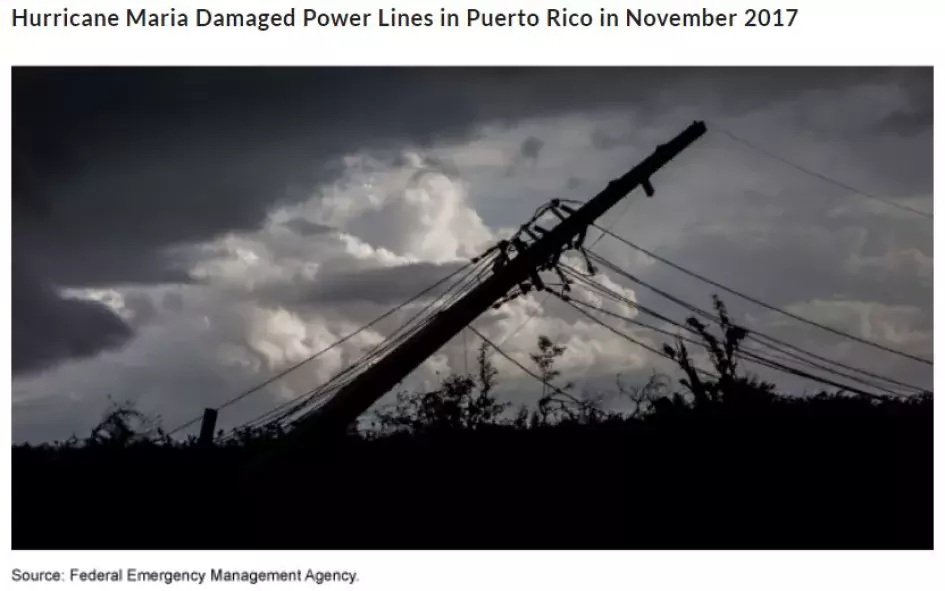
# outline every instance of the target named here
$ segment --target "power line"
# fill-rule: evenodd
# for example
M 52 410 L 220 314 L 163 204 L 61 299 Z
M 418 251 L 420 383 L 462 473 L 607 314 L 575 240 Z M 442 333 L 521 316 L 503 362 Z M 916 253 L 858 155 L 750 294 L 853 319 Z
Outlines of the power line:
M 439 314 L 422 330 L 368 369 L 331 399 L 317 415 L 304 422 L 303 430 L 316 430 L 323 425 L 340 428 L 350 424 L 426 360 L 490 307 L 543 286 L 537 270 L 551 267 L 554 260 L 577 238 L 583 239 L 590 222 L 599 218 L 639 186 L 649 195 L 654 191 L 650 179 L 705 133 L 705 123 L 695 121 L 674 137 L 656 147 L 653 152 L 620 177 L 612 180 L 598 194 L 576 209 L 560 207 L 571 215 L 557 215 L 562 220 L 552 230 L 544 231 L 537 226 L 517 232 L 495 244 L 500 256 L 495 273 L 447 310 Z M 552 201 L 555 213 L 561 203 Z
M 499 344 L 501 345 L 510 340 L 522 330 L 532 319 L 536 317 L 539 310 L 543 310 L 544 306 L 551 294 L 550 292 L 544 294 L 537 307 L 530 311 L 524 321 L 519 324 L 514 331 L 504 338 Z M 623 210 L 617 217 L 613 218 L 611 222 L 608 226 L 608 230 L 612 229 L 626 214 L 629 210 L 630 206 L 638 195 L 633 194 L 625 198 L 625 204 Z M 588 249 L 592 248 L 597 245 L 605 235 L 602 231 L 598 235 Z
M 749 338 L 755 342 L 775 352 L 813 368 L 829 372 L 898 396 L 903 395 L 910 395 L 924 392 L 926 389 L 871 372 L 863 369 L 821 356 L 788 343 L 783 346 L 798 352 L 788 350 L 776 344 L 778 341 L 767 335 L 749 331 Z M 908 390 L 907 392 L 889 390 L 889 386 L 883 386 L 856 376 L 843 372 L 802 356 L 806 355 L 815 359 L 868 377 L 883 382 Z
M 722 128 L 716 127 L 718 131 L 733 140 L 769 158 L 780 162 L 798 171 L 859 195 L 911 213 L 934 219 L 933 214 L 913 208 L 909 206 L 895 202 L 891 200 L 862 190 L 821 173 L 802 166 L 736 135 L 729 131 Z
M 310 408 L 309 412 L 317 409 L 317 402 L 323 401 L 352 380 L 354 374 L 368 365 L 378 356 L 382 354 L 411 334 L 413 330 L 406 334 L 397 336 L 391 335 L 373 348 L 366 354 L 330 378 L 327 382 L 296 396 L 240 425 L 233 427 L 228 435 L 224 436 L 224 440 L 234 436 L 240 431 L 250 428 L 258 428 L 277 423 L 298 412 L 315 400 L 314 408 Z
M 216 410 L 221 410 L 234 404 L 257 392 L 295 370 L 317 358 L 332 349 L 342 344 L 394 314 L 470 267 L 474 263 L 467 263 L 445 277 L 436 282 L 404 302 L 381 315 L 362 327 L 318 351 L 290 367 L 274 375 L 262 382 L 219 405 Z M 170 436 L 200 421 L 202 417 L 197 417 L 165 433 L 165 436 Z
M 558 296 L 565 303 L 602 326 L 624 338 L 634 344 L 657 355 L 668 359 L 672 359 L 667 353 L 627 335 L 608 325 L 579 307 L 569 298 L 565 298 Z M 646 328 L 667 334 L 676 338 L 680 338 L 679 335 L 674 335 L 668 331 L 664 331 L 628 318 L 620 317 L 624 319 L 640 325 Z
M 885 399 L 886 397 L 854 387 L 846 385 L 796 369 L 747 351 L 739 352 L 749 361 L 783 372 L 846 391 L 877 399 Z M 568 300 L 561 300 L 579 312 L 609 330 L 633 343 L 645 348 L 662 356 L 672 359 L 669 355 L 645 344 L 608 325 L 588 312 L 576 306 Z M 702 370 L 696 369 L 700 373 L 707 373 Z
M 349 374 L 343 381 L 332 386 L 331 391 L 324 394 L 310 393 L 310 398 L 317 398 L 323 402 L 333 393 L 347 385 L 357 377 L 358 369 L 362 372 L 368 368 L 372 362 L 407 340 L 431 322 L 439 312 L 433 309 L 444 310 L 472 289 L 473 285 L 481 281 L 483 276 L 489 271 L 490 264 L 496 255 L 488 253 L 477 258 L 474 266 L 467 273 L 427 306 L 404 323 L 381 343 L 373 348 L 368 354 L 332 378 L 325 386 L 330 385 L 343 375 Z M 294 413 L 307 403 L 303 401 L 300 405 L 281 415 L 276 421 L 281 420 Z M 305 412 L 297 421 L 314 412 L 318 409 L 314 408 Z M 423 315 L 427 316 L 417 321 Z
M 519 368 L 528 375 L 542 383 L 549 388 L 564 396 L 571 397 L 571 395 L 550 383 L 546 380 L 526 367 L 503 350 L 497 345 L 481 333 L 470 324 L 469 329 L 487 344 L 497 351 L 501 355 Z
M 790 367 L 772 360 L 750 353 L 745 354 L 756 363 L 767 366 L 772 369 L 797 376 L 808 380 L 837 388 L 843 391 L 847 391 L 869 397 L 882 400 L 888 398 L 887 396 L 878 395 L 852 386 L 847 385 L 814 375 L 799 369 Z
M 670 325 L 701 337 L 699 333 L 694 328 L 671 319 L 643 306 L 629 300 L 598 283 L 590 278 L 570 271 L 569 274 L 585 284 L 585 289 L 589 286 L 606 296 L 629 305 Z M 615 318 L 704 348 L 705 343 L 655 327 L 637 320 L 557 293 L 559 298 L 567 299 L 568 303 L 577 304 Z M 822 365 L 813 364 L 815 367 L 834 375 L 840 376 L 894 396 L 904 395 L 855 376 L 850 375 Z M 763 357 L 756 352 L 743 347 L 741 351 L 749 356 L 764 360 L 766 362 L 773 361 Z M 693 306 L 693 308 L 700 310 L 703 316 L 707 316 L 718 322 L 719 318 Z M 810 363 L 808 361 L 795 356 L 795 360 Z M 746 331 L 747 339 L 752 336 L 752 332 Z
M 460 286 L 448 301 L 439 307 L 444 307 L 465 291 L 486 272 L 492 257 L 484 256 L 475 263 L 468 264 L 405 303 L 412 301 L 466 269 L 467 273 L 425 307 L 411 317 L 359 359 L 321 385 L 289 400 L 278 406 L 232 429 L 230 435 L 254 425 L 259 426 L 264 423 L 269 424 L 280 421 L 297 412 L 312 400 L 325 398 L 351 381 L 358 370 L 362 370 L 375 359 L 388 351 L 423 327 L 434 315 L 428 313 Z M 266 423 L 270 419 L 290 405 L 292 408 Z M 427 317 L 408 330 L 408 328 L 426 313 Z M 479 270 L 473 278 L 468 277 Z M 340 379 L 344 379 L 343 383 L 338 383 Z
M 787 342 L 757 331 L 749 331 L 748 338 L 770 348 L 780 351 L 774 343 L 827 363 L 865 375 L 884 382 L 920 392 L 925 390 L 917 386 L 899 381 L 818 355 Z M 595 259 L 598 263 L 692 312 L 697 315 L 714 322 L 719 322 L 719 317 L 674 296 L 649 283 L 643 281 L 597 255 Z M 660 319 L 672 323 L 673 321 L 657 315 Z M 648 314 L 655 315 L 652 310 L 647 310 Z M 639 307 L 634 301 L 629 304 Z
M 895 395 L 903 395 L 886 387 L 820 364 L 805 358 L 802 355 L 890 384 L 910 390 L 910 394 L 925 391 L 925 389 L 821 356 L 787 342 L 757 331 L 745 329 L 747 333 L 747 339 L 787 356 L 798 362 L 832 373 Z M 590 277 L 565 264 L 567 274 L 590 286 L 596 291 L 607 297 L 619 301 L 668 324 L 679 327 L 691 333 L 698 334 L 695 330 L 688 326 L 677 322 L 621 295 L 595 281 Z M 597 255 L 593 257 L 603 266 L 658 294 L 697 315 L 716 323 L 720 321 L 719 317 L 672 295 L 624 271 L 606 259 Z
M 222 443 L 235 437 L 242 431 L 265 427 L 277 423 L 286 416 L 292 414 L 315 398 L 329 395 L 341 386 L 333 386 L 326 388 L 316 388 L 296 397 L 292 398 L 252 419 L 230 429 L 229 433 L 225 434 L 215 442 Z
M 338 385 L 333 389 L 338 389 L 354 379 L 356 371 L 364 369 L 377 359 L 412 336 L 431 321 L 438 311 L 446 308 L 471 289 L 473 284 L 479 282 L 484 274 L 488 272 L 490 262 L 494 259 L 494 255 L 488 254 L 480 257 L 466 273 L 434 300 L 402 324 L 392 333 L 357 362 L 339 374 L 333 377 L 329 384 L 348 373 L 344 383 Z
M 811 326 L 815 327 L 841 337 L 849 339 L 874 348 L 932 366 L 932 361 L 901 351 L 886 346 L 864 338 L 853 335 L 832 327 L 816 322 L 759 300 L 734 289 L 728 287 L 670 261 L 648 250 L 643 248 L 620 236 L 593 224 L 597 228 L 623 243 L 687 275 L 762 307 Z
M 747 354 L 755 362 L 776 370 L 788 373 L 843 390 L 873 398 L 883 399 L 885 397 L 853 387 L 848 386 L 801 371 L 753 354 Z M 576 306 L 572 302 L 562 298 L 562 301 L 604 328 L 641 347 L 662 357 L 673 360 L 668 354 L 642 342 L 610 326 L 586 311 Z M 471 330 L 503 356 L 532 377 L 560 393 L 564 393 L 533 372 L 509 355 L 470 325 Z M 699 373 L 717 378 L 718 376 L 698 368 L 694 369 Z
M 702 348 L 706 347 L 706 343 L 656 327 L 647 324 L 625 316 L 569 297 L 565 303 L 578 305 L 612 317 L 680 340 Z M 892 396 L 903 396 L 902 393 L 895 392 L 858 377 L 843 373 L 824 366 L 815 365 L 815 367 L 830 374 L 845 378 L 869 387 L 874 388 L 879 391 Z M 761 364 L 779 364 L 783 367 L 789 367 L 778 361 L 764 357 L 758 352 L 742 347 L 739 352 L 746 360 Z M 673 326 L 698 335 L 697 331 L 678 322 L 670 322 Z

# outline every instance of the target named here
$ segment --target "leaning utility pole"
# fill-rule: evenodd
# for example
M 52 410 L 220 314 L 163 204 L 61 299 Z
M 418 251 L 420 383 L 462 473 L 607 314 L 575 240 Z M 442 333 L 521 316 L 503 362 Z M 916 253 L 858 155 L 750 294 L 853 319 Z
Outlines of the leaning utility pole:
M 707 131 L 704 122 L 695 122 L 667 143 L 659 146 L 652 154 L 623 176 L 610 182 L 605 189 L 527 247 L 519 241 L 515 256 L 453 305 L 436 315 L 426 326 L 338 391 L 318 409 L 298 422 L 294 431 L 303 438 L 345 428 L 458 333 L 516 286 L 533 279 L 538 269 L 547 267 L 548 261 L 556 257 L 602 215 L 638 186 L 642 186 L 648 196 L 654 195 L 650 177 Z

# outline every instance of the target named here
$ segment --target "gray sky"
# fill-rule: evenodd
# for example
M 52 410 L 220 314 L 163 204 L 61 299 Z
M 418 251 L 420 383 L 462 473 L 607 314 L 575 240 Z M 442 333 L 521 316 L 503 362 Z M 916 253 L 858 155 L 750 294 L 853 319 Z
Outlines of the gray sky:
M 16 441 L 85 435 L 113 399 L 134 401 L 141 410 L 161 415 L 169 428 L 223 401 L 346 334 L 455 268 L 457 261 L 481 251 L 551 197 L 586 199 L 697 118 L 707 122 L 710 132 L 653 178 L 657 196 L 618 206 L 600 223 L 671 260 L 777 306 L 888 346 L 929 358 L 932 353 L 932 220 L 863 197 L 778 162 L 733 140 L 724 130 L 837 181 L 923 211 L 932 212 L 932 70 L 831 68 L 423 69 L 75 69 L 15 69 L 13 77 L 14 201 L 13 214 L 13 433 Z M 497 342 L 510 336 L 538 305 L 541 310 L 503 346 L 524 362 L 542 332 L 570 347 L 562 365 L 578 386 L 611 387 L 617 371 L 634 380 L 667 366 L 603 329 L 581 320 L 555 299 L 525 298 L 482 316 L 475 326 Z M 725 301 L 740 322 L 836 359 L 930 388 L 932 368 L 856 345 L 727 296 Z M 324 380 L 393 328 L 389 322 L 321 358 L 283 382 L 223 411 L 220 426 L 237 424 Z M 712 290 L 605 237 L 594 249 L 649 282 L 708 309 Z M 458 339 L 416 372 L 413 384 L 464 368 L 464 339 Z M 653 294 L 607 275 L 628 296 L 681 320 L 685 313 Z M 511 365 L 498 362 L 506 381 L 524 400 L 541 388 Z M 800 391 L 813 385 L 778 377 L 776 382 Z M 634 332 L 656 346 L 667 339 Z

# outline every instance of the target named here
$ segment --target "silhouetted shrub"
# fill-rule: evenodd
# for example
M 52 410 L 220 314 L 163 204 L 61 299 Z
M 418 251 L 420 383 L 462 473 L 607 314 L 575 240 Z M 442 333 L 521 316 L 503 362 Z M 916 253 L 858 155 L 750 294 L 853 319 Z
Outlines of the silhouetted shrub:
M 746 331 L 732 324 L 721 301 L 716 299 L 719 337 L 695 318 L 688 321 L 708 351 L 712 371 L 697 370 L 682 340 L 664 348 L 682 370 L 681 390 L 666 376 L 655 375 L 643 386 L 627 386 L 618 378 L 616 395 L 633 403 L 626 413 L 603 409 L 604 394 L 577 396 L 571 384 L 561 384 L 555 364 L 566 349 L 541 336 L 531 358 L 544 387 L 537 407 L 513 410 L 495 398 L 496 374 L 487 347 L 479 348 L 475 375 L 448 375 L 434 392 L 401 393 L 393 405 L 378 410 L 374 429 L 295 456 L 288 469 L 248 479 L 244 466 L 286 439 L 278 426 L 241 430 L 206 448 L 165 437 L 152 420 L 126 405 L 115 405 L 87 439 L 13 448 L 13 548 L 436 548 L 930 548 L 932 543 L 932 392 L 901 399 L 828 392 L 802 397 L 783 395 L 771 384 L 740 372 L 738 361 Z M 120 542 L 103 525 L 127 515 L 146 515 L 154 527 L 125 527 Z

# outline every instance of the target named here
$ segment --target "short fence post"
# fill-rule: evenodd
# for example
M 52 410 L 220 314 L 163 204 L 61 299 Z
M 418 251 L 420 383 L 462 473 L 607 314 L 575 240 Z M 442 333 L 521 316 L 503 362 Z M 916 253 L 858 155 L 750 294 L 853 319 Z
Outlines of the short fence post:
M 208 446 L 212 445 L 214 438 L 214 433 L 218 412 L 216 409 L 206 408 L 203 415 L 199 439 L 199 444 L 202 446 Z

